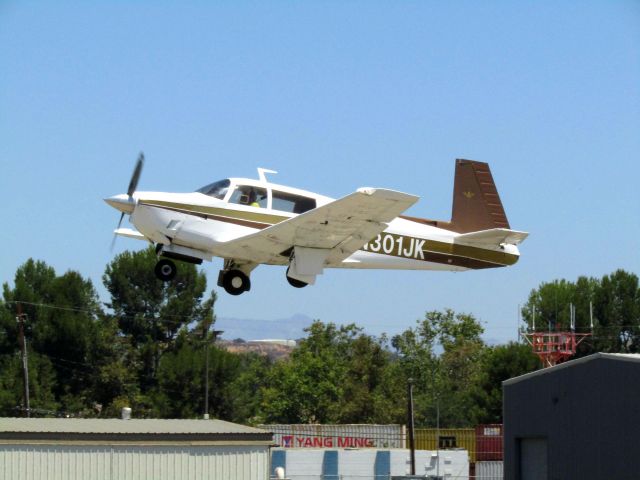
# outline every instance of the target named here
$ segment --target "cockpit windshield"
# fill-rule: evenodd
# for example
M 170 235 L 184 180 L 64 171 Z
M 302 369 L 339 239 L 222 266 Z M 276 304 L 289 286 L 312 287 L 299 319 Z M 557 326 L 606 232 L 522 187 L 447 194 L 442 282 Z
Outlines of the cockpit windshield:
M 230 183 L 230 179 L 225 179 L 210 184 L 203 187 L 197 190 L 197 192 L 222 200 L 224 199 L 227 193 Z

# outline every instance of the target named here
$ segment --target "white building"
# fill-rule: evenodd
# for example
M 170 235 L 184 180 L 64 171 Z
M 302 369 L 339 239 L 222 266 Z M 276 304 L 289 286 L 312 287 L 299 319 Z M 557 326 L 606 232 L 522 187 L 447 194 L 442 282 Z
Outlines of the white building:
M 268 480 L 270 460 L 269 451 L 273 434 L 261 430 L 218 420 L 159 420 L 6 418 L 0 418 L 0 479 L 23 480 L 116 480 L 141 479 L 168 480 L 193 479 L 232 480 Z

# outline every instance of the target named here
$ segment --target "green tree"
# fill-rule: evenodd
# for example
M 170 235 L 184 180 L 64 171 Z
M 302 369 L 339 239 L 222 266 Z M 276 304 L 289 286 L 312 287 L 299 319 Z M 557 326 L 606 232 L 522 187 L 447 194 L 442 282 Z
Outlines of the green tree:
M 529 332 L 534 331 L 534 317 L 536 331 L 568 331 L 570 327 L 570 303 L 575 306 L 575 325 L 577 333 L 591 333 L 591 324 L 593 312 L 593 337 L 579 345 L 577 356 L 584 356 L 598 351 L 631 353 L 640 351 L 640 292 L 637 275 L 620 269 L 611 274 L 603 276 L 601 280 L 580 276 L 575 283 L 563 279 L 543 283 L 531 292 L 529 298 L 522 311 Z
M 628 353 L 640 353 L 640 292 L 638 276 L 618 269 L 613 273 L 602 278 L 599 288 L 595 291 L 594 313 L 597 321 L 595 345 L 600 351 Z
M 205 386 L 205 351 L 202 337 L 184 329 L 179 334 L 174 348 L 162 356 L 158 371 L 158 385 L 153 397 L 159 416 L 167 418 L 186 418 L 201 417 L 204 412 Z M 213 345 L 208 348 L 209 360 L 209 413 L 216 418 L 228 419 L 232 417 L 232 404 L 234 400 L 230 394 L 230 385 L 239 373 L 240 356 L 230 353 Z
M 342 344 L 353 335 L 354 326 L 337 328 L 334 323 L 326 325 L 316 320 L 307 330 L 309 337 L 301 341 L 288 360 L 276 363 L 268 378 L 268 386 L 262 391 L 263 403 L 262 408 L 266 422 L 283 423 L 331 423 L 335 417 L 337 404 L 343 393 L 342 379 L 344 378 L 344 368 L 336 354 Z
M 385 383 L 388 379 L 385 374 L 390 364 L 391 355 L 386 346 L 386 337 L 379 339 L 365 334 L 359 331 L 358 335 L 350 341 L 342 358 L 346 368 L 343 384 L 343 396 L 337 416 L 337 423 L 383 423 L 385 418 L 389 418 L 393 405 L 397 403 L 393 397 L 387 397 L 388 390 Z
M 394 337 L 391 341 L 399 356 L 399 364 L 404 375 L 400 375 L 399 380 L 405 384 L 411 379 L 414 385 L 415 416 L 417 425 L 435 426 L 437 422 L 450 427 L 467 426 L 473 423 L 473 407 L 472 388 L 479 376 L 479 361 L 484 345 L 481 336 L 483 329 L 481 325 L 471 314 L 456 314 L 451 308 L 444 311 L 432 311 L 426 313 L 424 320 L 418 322 L 417 326 Z
M 41 415 L 45 412 L 54 412 L 60 409 L 60 404 L 56 400 L 54 394 L 56 379 L 55 371 L 50 361 L 44 356 L 40 355 L 29 348 L 28 359 L 30 394 L 30 408 L 35 411 L 37 415 Z M 0 356 L 0 416 L 22 416 L 23 400 L 23 364 L 21 356 L 17 354 Z
M 241 423 L 257 424 L 264 423 L 265 419 L 262 413 L 261 408 L 263 400 L 262 394 L 267 385 L 267 379 L 273 364 L 268 357 L 252 353 L 237 355 L 239 362 L 238 370 L 234 378 L 229 386 L 230 410 L 230 416 L 229 420 Z
M 562 279 L 551 282 L 545 282 L 531 292 L 527 303 L 523 309 L 523 319 L 532 330 L 534 321 L 536 330 L 547 331 L 565 331 L 570 329 L 570 318 L 569 305 L 576 300 L 576 284 Z M 581 326 L 585 319 L 580 316 Z
M 146 396 L 157 384 L 157 372 L 162 355 L 171 349 L 181 328 L 188 324 L 201 325 L 206 322 L 211 323 L 215 295 L 213 291 L 205 300 L 206 278 L 204 273 L 198 271 L 194 265 L 178 262 L 177 277 L 170 282 L 162 282 L 155 277 L 154 268 L 157 258 L 152 246 L 144 250 L 136 252 L 125 252 L 117 256 L 106 268 L 102 281 L 112 297 L 106 306 L 112 310 L 111 317 L 116 319 L 120 330 L 129 342 L 132 350 L 127 364 L 136 371 L 141 393 Z
M 285 423 L 359 423 L 375 421 L 387 414 L 388 401 L 384 397 L 384 374 L 390 360 L 390 354 L 384 346 L 384 339 L 376 339 L 363 333 L 361 329 L 353 325 L 337 327 L 334 323 L 325 324 L 316 320 L 307 330 L 308 335 L 293 352 L 289 360 L 276 363 L 269 373 L 266 386 L 262 390 L 262 411 L 265 421 Z
M 93 370 L 95 382 L 94 393 L 95 402 L 101 416 L 110 417 L 119 417 L 122 407 L 132 407 L 139 411 L 149 407 L 143 407 L 146 398 L 141 394 L 135 369 L 131 366 L 135 364 L 136 354 L 125 337 L 119 332 L 116 319 L 107 316 L 102 322 L 94 352 Z
M 489 347 L 483 350 L 480 365 L 478 382 L 473 385 L 473 411 L 474 423 L 502 423 L 502 382 L 509 379 L 537 370 L 540 366 L 539 360 L 533 353 L 529 345 L 512 342 L 507 344 Z
M 99 334 L 103 318 L 97 295 L 90 280 L 84 278 L 77 272 L 69 271 L 59 277 L 45 262 L 30 259 L 16 270 L 13 289 L 6 282 L 3 286 L 4 309 L 0 317 L 0 327 L 11 342 L 4 341 L 0 346 L 0 355 L 14 355 L 18 352 L 16 315 L 19 305 L 26 317 L 25 333 L 30 355 L 34 360 L 34 368 L 42 375 L 30 374 L 31 405 L 35 408 L 49 408 L 54 402 L 62 409 L 78 412 L 90 408 L 94 400 L 93 390 L 96 385 L 93 366 L 96 360 L 95 353 L 112 339 L 106 339 L 101 343 Z M 49 366 L 55 377 L 55 381 L 50 381 Z M 38 379 L 44 382 L 41 386 Z

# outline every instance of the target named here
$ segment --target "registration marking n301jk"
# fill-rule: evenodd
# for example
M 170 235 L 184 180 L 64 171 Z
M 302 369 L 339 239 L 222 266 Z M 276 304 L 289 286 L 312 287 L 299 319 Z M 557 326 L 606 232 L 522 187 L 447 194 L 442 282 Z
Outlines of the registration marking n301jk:
M 399 235 L 385 234 L 378 234 L 376 238 L 362 247 L 366 251 L 370 251 L 376 253 L 383 253 L 400 257 L 425 260 L 423 249 L 426 240 L 412 237 L 407 237 Z

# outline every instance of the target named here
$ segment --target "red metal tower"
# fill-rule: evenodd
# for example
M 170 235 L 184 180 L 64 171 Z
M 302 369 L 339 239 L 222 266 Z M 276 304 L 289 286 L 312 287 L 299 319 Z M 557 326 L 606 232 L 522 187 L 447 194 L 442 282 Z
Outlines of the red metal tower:
M 540 359 L 544 367 L 549 367 L 565 361 L 575 355 L 577 347 L 583 340 L 592 335 L 589 333 L 576 333 L 572 331 L 570 332 L 541 332 L 525 333 L 525 337 L 532 347 L 533 351 Z
M 541 360 L 543 367 L 548 367 L 556 365 L 565 361 L 572 357 L 576 354 L 577 346 L 593 333 L 575 333 L 575 307 L 570 303 L 570 323 L 571 331 L 558 332 L 554 331 L 540 332 L 535 332 L 535 309 L 533 320 L 533 332 L 523 334 L 528 343 L 532 346 L 533 351 Z M 590 307 L 591 327 L 593 331 L 593 318 L 591 304 Z

